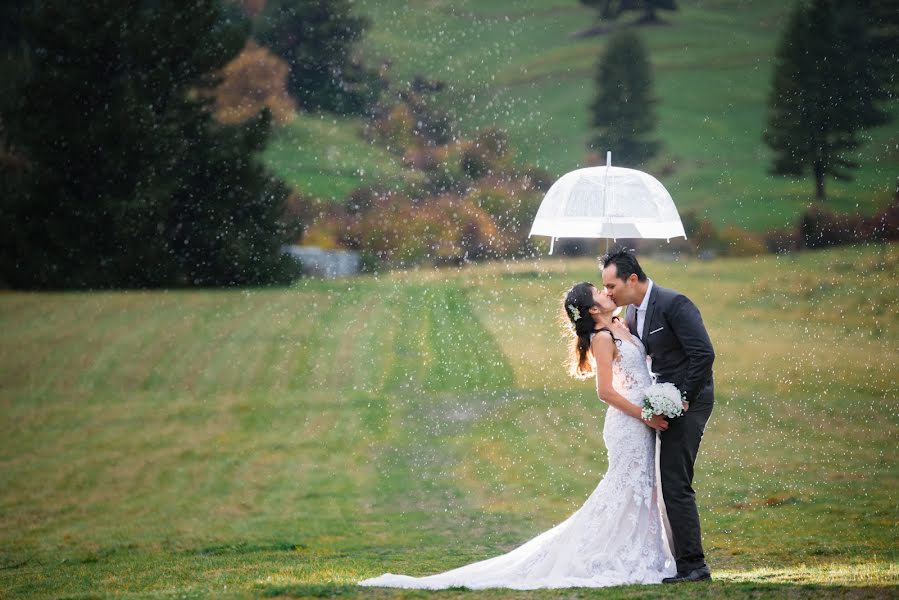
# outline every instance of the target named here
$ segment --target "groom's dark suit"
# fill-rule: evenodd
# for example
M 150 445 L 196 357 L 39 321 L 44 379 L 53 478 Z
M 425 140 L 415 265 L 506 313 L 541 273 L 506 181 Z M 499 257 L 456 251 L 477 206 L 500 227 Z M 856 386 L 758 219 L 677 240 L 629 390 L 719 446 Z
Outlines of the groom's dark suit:
M 685 296 L 673 290 L 660 287 L 653 283 L 646 311 L 641 339 L 648 355 L 652 356 L 652 370 L 657 373 L 659 382 L 671 382 L 679 388 L 689 403 L 689 409 L 683 416 L 669 420 L 669 428 L 661 434 L 660 469 L 663 495 L 671 528 L 678 572 L 686 573 L 705 564 L 698 513 L 692 486 L 694 464 L 705 426 L 711 414 L 714 400 L 712 365 L 715 357 L 713 348 L 697 307 Z M 627 323 L 632 333 L 637 335 L 636 307 L 629 304 L 626 315 Z

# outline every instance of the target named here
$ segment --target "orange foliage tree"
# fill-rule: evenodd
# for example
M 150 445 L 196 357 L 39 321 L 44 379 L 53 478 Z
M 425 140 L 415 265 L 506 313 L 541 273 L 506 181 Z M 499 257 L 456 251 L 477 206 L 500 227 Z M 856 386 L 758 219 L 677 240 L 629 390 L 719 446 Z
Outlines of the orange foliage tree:
M 281 123 L 288 122 L 293 118 L 296 108 L 295 102 L 286 91 L 286 81 L 289 69 L 287 62 L 250 40 L 243 51 L 223 69 L 221 82 L 214 91 L 215 99 L 215 116 L 221 123 L 234 124 L 242 123 L 254 117 L 265 107 L 270 110 L 275 120 Z

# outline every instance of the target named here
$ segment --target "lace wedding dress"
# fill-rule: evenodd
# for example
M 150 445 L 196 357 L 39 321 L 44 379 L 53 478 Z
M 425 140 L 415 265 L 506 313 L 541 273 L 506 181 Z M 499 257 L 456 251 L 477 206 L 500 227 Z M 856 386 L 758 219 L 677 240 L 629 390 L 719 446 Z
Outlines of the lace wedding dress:
M 441 589 L 450 587 L 527 589 L 577 587 L 599 587 L 629 584 L 654 584 L 676 573 L 658 483 L 656 433 L 640 421 L 610 406 L 605 417 L 603 437 L 608 453 L 608 468 L 606 474 L 581 508 L 558 525 L 505 554 L 434 575 L 421 577 L 387 574 L 358 582 L 363 586 L 432 589 Z M 634 337 L 618 341 L 619 353 L 613 366 L 614 388 L 634 404 L 642 404 L 642 391 L 653 383 L 645 361 L 646 356 L 640 340 Z

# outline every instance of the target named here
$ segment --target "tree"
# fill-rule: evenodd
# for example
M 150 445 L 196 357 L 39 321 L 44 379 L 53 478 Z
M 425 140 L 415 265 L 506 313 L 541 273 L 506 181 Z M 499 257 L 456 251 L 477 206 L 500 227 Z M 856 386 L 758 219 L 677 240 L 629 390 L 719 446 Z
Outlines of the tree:
M 849 153 L 861 145 L 859 134 L 862 130 L 886 123 L 890 116 L 879 105 L 891 95 L 881 79 L 882 65 L 867 22 L 855 5 L 831 0 L 815 0 L 808 5 L 799 4 L 792 14 L 777 49 L 767 126 L 762 138 L 774 151 L 772 174 L 798 177 L 810 171 L 814 179 L 816 199 L 825 200 L 825 177 L 829 175 L 839 180 L 852 180 L 851 171 L 859 167 Z
M 677 5 L 675 0 L 581 0 L 582 4 L 598 10 L 600 18 L 614 20 L 626 12 L 642 12 L 642 16 L 638 19 L 637 24 L 656 24 L 661 22 L 657 14 L 658 10 L 677 11 Z
M 268 108 L 278 123 L 288 123 L 294 116 L 295 102 L 286 89 L 286 81 L 289 69 L 285 61 L 250 40 L 242 52 L 223 69 L 221 82 L 215 89 L 205 92 L 215 99 L 215 115 L 220 122 L 230 124 L 243 123 L 256 117 L 263 108 Z
M 637 34 L 631 31 L 620 31 L 613 36 L 598 64 L 596 80 L 598 90 L 596 99 L 591 106 L 592 122 L 597 131 L 588 146 L 597 151 L 611 150 L 618 163 L 633 166 L 639 166 L 657 154 L 660 144 L 649 138 L 656 124 L 654 109 L 655 101 L 652 94 L 652 73 L 646 50 Z
M 280 221 L 286 188 L 268 175 L 256 156 L 268 139 L 270 117 L 266 113 L 240 127 L 218 126 L 211 116 L 211 101 L 197 91 L 215 86 L 217 73 L 242 49 L 248 35 L 247 23 L 227 19 L 217 0 L 195 0 L 188 4 L 171 0 L 94 0 L 88 3 L 42 0 L 25 17 L 25 42 L 19 61 L 21 78 L 0 101 L 0 118 L 8 145 L 25 164 L 17 168 L 0 161 L 0 280 L 10 286 L 32 288 L 85 288 L 254 284 L 283 279 L 289 264 L 280 254 L 283 227 Z
M 341 114 L 364 114 L 374 105 L 382 88 L 378 74 L 363 65 L 355 47 L 370 25 L 368 18 L 352 14 L 352 0 L 279 0 L 268 2 L 261 16 L 256 20 L 255 37 L 259 42 L 287 61 L 290 71 L 288 83 L 290 91 L 304 109 L 332 111 Z
M 899 0 L 865 0 L 857 3 L 866 20 L 867 27 L 871 37 L 871 47 L 875 54 L 874 60 L 879 74 L 878 79 L 886 90 L 892 91 L 894 95 L 899 88 L 899 31 Z

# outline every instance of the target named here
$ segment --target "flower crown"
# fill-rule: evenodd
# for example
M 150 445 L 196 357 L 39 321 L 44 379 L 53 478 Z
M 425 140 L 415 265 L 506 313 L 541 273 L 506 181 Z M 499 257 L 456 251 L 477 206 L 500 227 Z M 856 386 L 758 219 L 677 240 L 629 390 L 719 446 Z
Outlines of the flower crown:
M 571 316 L 573 321 L 578 321 L 581 317 L 579 309 L 572 304 L 568 304 L 567 307 L 569 311 L 570 316 Z

